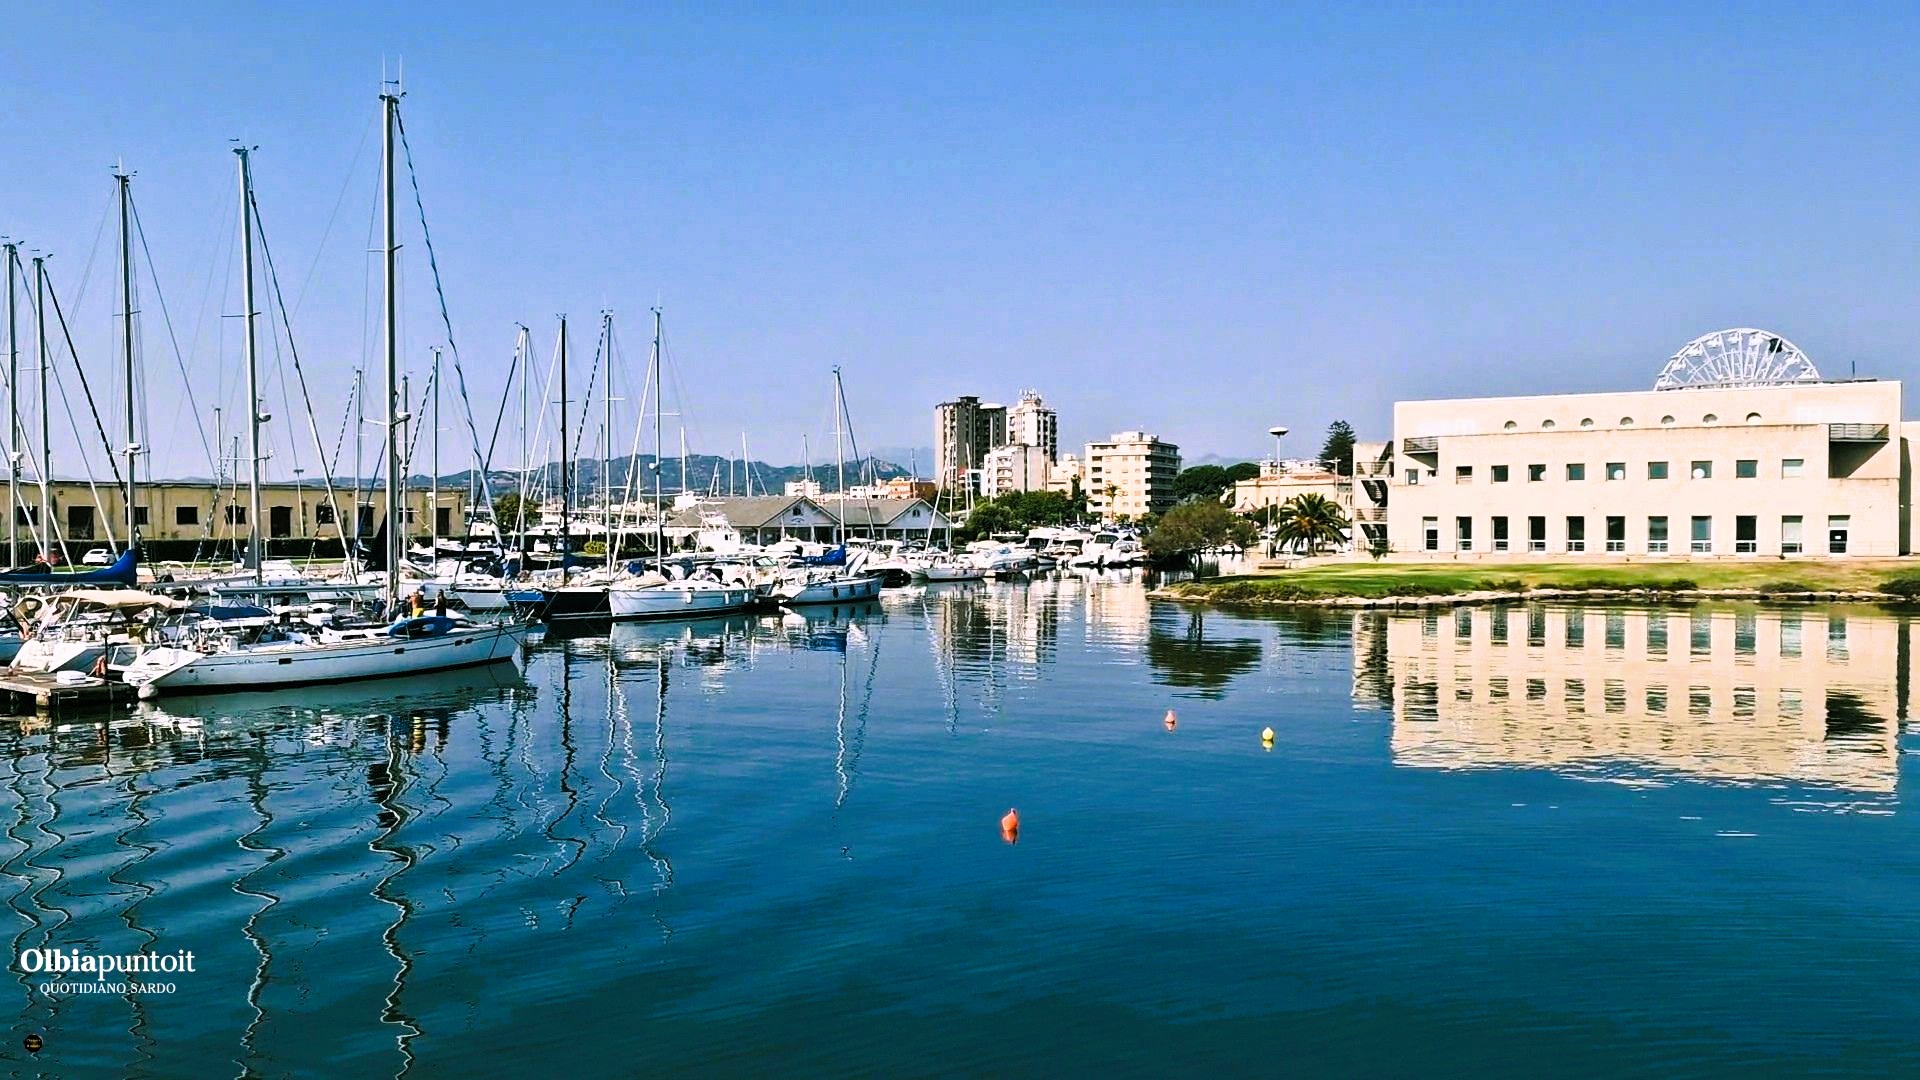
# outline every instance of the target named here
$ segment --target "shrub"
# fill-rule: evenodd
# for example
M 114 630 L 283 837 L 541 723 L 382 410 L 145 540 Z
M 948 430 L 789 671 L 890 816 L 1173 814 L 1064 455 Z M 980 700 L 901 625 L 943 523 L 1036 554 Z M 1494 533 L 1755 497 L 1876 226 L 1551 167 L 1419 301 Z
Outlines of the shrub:
M 1817 591 L 1814 587 L 1803 582 L 1791 580 L 1764 583 L 1758 588 L 1758 592 L 1769 595 L 1773 594 L 1804 593 Z M 1920 588 L 1920 578 L 1916 578 L 1914 583 L 1916 588 Z
M 1691 591 L 1696 590 L 1700 587 L 1694 580 L 1685 578 L 1676 578 L 1671 580 L 1649 583 L 1648 588 L 1658 591 Z
M 1910 600 L 1920 599 L 1920 574 L 1904 574 L 1884 581 L 1880 587 L 1882 591 Z
M 1525 591 L 1526 585 L 1522 579 L 1516 578 L 1497 579 L 1493 578 L 1481 579 L 1474 588 L 1481 591 L 1518 592 Z

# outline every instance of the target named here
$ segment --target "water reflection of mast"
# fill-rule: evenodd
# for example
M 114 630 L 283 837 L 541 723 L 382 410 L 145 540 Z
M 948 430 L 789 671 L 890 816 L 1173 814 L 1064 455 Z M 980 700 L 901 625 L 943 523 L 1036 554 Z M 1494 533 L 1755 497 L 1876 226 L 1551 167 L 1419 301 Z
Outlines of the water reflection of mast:
M 68 838 L 56 828 L 60 815 L 60 803 L 55 797 L 58 789 L 53 780 L 53 736 L 49 733 L 43 755 L 47 767 L 38 779 L 44 784 L 43 794 L 46 804 L 46 816 L 33 822 L 36 830 L 52 841 L 43 848 L 35 844 L 25 855 L 21 865 L 47 874 L 45 880 L 25 896 L 39 912 L 54 913 L 60 916 L 59 922 L 51 924 L 37 913 L 29 913 L 38 928 L 45 931 L 40 945 L 45 948 L 55 947 L 54 931 L 72 922 L 72 913 L 43 899 L 50 890 L 64 879 L 65 873 L 60 867 L 39 865 L 32 857 L 35 851 L 51 852 L 65 844 Z M 60 998 L 55 997 L 47 1001 L 46 1024 L 52 1027 L 62 1011 Z
M 140 922 L 139 908 L 147 900 L 158 894 L 159 890 L 143 881 L 124 878 L 123 873 L 160 850 L 155 846 L 130 840 L 134 833 L 147 827 L 151 822 L 142 805 L 145 797 L 157 789 L 142 789 L 138 782 L 138 773 L 128 775 L 125 791 L 128 795 L 127 812 L 132 822 L 114 836 L 114 844 L 130 851 L 127 861 L 111 871 L 108 876 L 109 882 L 138 890 L 140 896 L 122 908 L 121 917 L 126 926 L 143 938 L 139 951 L 148 954 L 159 937 Z M 156 1061 L 155 1042 L 151 1035 L 149 1020 L 141 995 L 130 992 L 125 996 L 135 1020 L 128 1032 L 136 1039 L 136 1048 L 143 1063 Z M 145 733 L 144 725 L 137 729 Z
M 29 934 L 41 925 L 41 920 L 23 904 L 33 883 L 32 878 L 15 867 L 32 851 L 32 845 L 20 832 L 30 823 L 31 815 L 22 783 L 24 777 L 18 767 L 18 754 L 24 750 L 24 739 L 17 736 L 8 742 L 6 786 L 17 812 L 4 831 L 5 839 L 15 846 L 4 862 L 0 862 L 0 873 L 17 882 L 18 886 L 7 899 L 8 908 L 23 921 L 12 942 L 13 955 L 18 957 L 25 947 Z M 28 1027 L 35 1002 L 31 975 L 15 966 L 23 995 L 21 1021 L 22 1027 Z
M 858 776 L 858 761 L 864 745 L 865 729 L 874 690 L 880 639 L 878 633 L 871 638 L 869 669 L 850 747 L 846 729 L 847 693 L 847 656 L 844 652 L 841 657 L 838 708 L 836 723 L 836 747 L 835 770 L 838 781 L 838 792 L 835 802 L 836 811 L 846 802 L 854 779 Z
M 611 787 L 592 813 L 595 820 L 617 833 L 613 844 L 606 854 L 609 859 L 618 849 L 629 830 L 624 824 L 608 817 L 605 810 L 620 793 L 624 784 L 611 770 L 610 766 L 625 716 L 624 700 L 618 686 L 617 650 L 611 647 L 611 640 L 606 655 L 604 692 L 606 699 L 606 746 L 600 758 L 600 771 Z M 624 884 L 616 878 L 607 880 L 625 893 Z
M 382 1023 L 399 1025 L 403 1029 L 395 1041 L 404 1061 L 399 1076 L 408 1073 L 415 1062 L 410 1043 L 423 1032 L 415 1020 L 401 1009 L 400 1000 L 414 963 L 412 956 L 400 946 L 399 933 L 415 913 L 412 900 L 394 894 L 389 886 L 418 862 L 418 857 L 408 846 L 396 843 L 394 838 L 410 816 L 398 797 L 406 784 L 401 765 L 401 756 L 394 735 L 391 715 L 385 727 L 385 756 L 367 768 L 371 797 L 380 810 L 376 820 L 382 829 L 368 847 L 392 859 L 395 866 L 376 882 L 370 894 L 377 900 L 395 908 L 395 918 L 382 932 L 383 947 L 398 962 L 391 989 L 385 1000 L 381 1016 Z
M 927 607 L 925 592 L 921 597 L 921 612 L 944 697 L 948 734 L 955 734 L 957 729 L 958 706 L 952 658 L 949 652 L 951 645 L 951 628 L 943 625 L 933 618 Z
M 670 858 L 657 848 L 656 841 L 670 821 L 671 809 L 664 799 L 663 786 L 668 760 L 665 741 L 665 724 L 669 686 L 665 652 L 656 653 L 657 683 L 657 701 L 654 730 L 653 759 L 654 768 L 642 802 L 643 818 L 643 850 L 652 865 L 659 880 L 655 888 L 656 895 L 673 885 L 673 868 Z
M 586 851 L 587 845 L 577 837 L 559 835 L 558 828 L 577 808 L 579 800 L 571 775 L 576 753 L 571 724 L 571 673 L 575 644 L 570 640 L 563 643 L 560 706 L 559 712 L 560 742 L 563 751 L 558 785 L 565 797 L 566 803 L 564 810 L 551 821 L 546 823 L 543 830 L 548 839 L 557 844 L 564 844 L 572 848 L 572 855 L 551 875 L 556 877 L 576 864 Z
M 253 877 L 266 871 L 287 854 L 284 849 L 255 843 L 255 838 L 264 833 L 274 820 L 266 808 L 267 787 L 262 776 L 267 757 L 263 749 L 254 759 L 254 767 L 247 770 L 247 802 L 257 819 L 256 826 L 238 838 L 237 843 L 243 850 L 264 854 L 265 858 L 261 865 L 239 877 L 232 885 L 233 892 L 264 902 L 243 923 L 243 934 L 259 955 L 259 961 L 246 995 L 248 1004 L 254 1014 L 246 1026 L 241 1042 L 244 1058 L 236 1063 L 244 1073 L 253 1073 L 253 1059 L 257 1053 L 254 1040 L 265 1015 L 261 1002 L 261 994 L 267 982 L 272 958 L 268 939 L 256 929 L 263 915 L 280 902 L 280 898 L 268 890 L 255 891 L 249 886 Z

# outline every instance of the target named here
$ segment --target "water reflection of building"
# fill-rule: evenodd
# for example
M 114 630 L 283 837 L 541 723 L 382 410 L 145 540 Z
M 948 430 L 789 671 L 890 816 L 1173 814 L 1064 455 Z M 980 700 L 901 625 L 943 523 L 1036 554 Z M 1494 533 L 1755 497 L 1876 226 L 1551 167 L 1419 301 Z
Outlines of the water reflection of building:
M 1392 751 L 1397 765 L 1450 768 L 1521 765 L 1585 771 L 1615 767 L 1740 782 L 1788 780 L 1890 794 L 1897 782 L 1897 721 L 1905 624 L 1886 616 L 1838 609 L 1764 610 L 1752 607 L 1670 610 L 1500 606 L 1401 615 L 1363 614 L 1355 617 L 1355 698 L 1393 711 Z

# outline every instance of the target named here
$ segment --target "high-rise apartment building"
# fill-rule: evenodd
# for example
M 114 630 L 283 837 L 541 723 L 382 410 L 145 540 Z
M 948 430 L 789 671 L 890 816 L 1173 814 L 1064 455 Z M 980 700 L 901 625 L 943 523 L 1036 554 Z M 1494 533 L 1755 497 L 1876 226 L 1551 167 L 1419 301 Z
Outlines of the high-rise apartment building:
M 1178 447 L 1140 430 L 1116 433 L 1107 441 L 1087 444 L 1086 485 L 1090 512 L 1105 520 L 1134 520 L 1146 514 L 1164 511 L 1175 503 L 1174 480 L 1181 468 Z
M 944 489 L 955 490 L 967 484 L 983 465 L 987 452 L 1007 442 L 1008 411 L 1005 406 L 981 402 L 977 396 L 966 395 L 935 407 L 934 482 Z
M 1037 390 L 1026 390 L 1021 395 L 1019 402 L 1007 411 L 1007 443 L 1044 449 L 1046 460 L 1050 462 L 1058 458 L 1057 415 L 1054 409 L 1048 408 Z

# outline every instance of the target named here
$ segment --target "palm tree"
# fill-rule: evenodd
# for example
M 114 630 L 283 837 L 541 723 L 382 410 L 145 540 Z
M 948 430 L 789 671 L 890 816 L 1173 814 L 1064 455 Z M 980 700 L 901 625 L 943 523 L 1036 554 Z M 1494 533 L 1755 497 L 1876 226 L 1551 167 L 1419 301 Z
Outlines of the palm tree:
M 1305 493 L 1294 496 L 1275 511 L 1275 540 L 1282 547 L 1304 547 L 1308 555 L 1317 554 L 1322 548 L 1346 540 L 1349 523 L 1337 503 L 1317 493 Z

